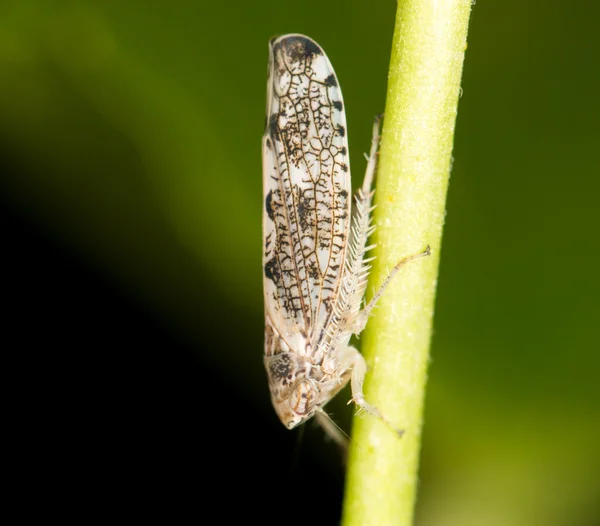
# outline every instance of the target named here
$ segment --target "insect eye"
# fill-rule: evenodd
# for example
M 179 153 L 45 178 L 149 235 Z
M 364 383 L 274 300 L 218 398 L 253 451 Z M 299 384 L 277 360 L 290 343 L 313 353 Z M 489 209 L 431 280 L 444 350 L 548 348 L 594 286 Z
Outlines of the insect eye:
M 316 389 L 310 380 L 305 379 L 300 381 L 295 385 L 289 398 L 289 403 L 292 410 L 299 415 L 306 415 L 313 409 L 317 396 Z

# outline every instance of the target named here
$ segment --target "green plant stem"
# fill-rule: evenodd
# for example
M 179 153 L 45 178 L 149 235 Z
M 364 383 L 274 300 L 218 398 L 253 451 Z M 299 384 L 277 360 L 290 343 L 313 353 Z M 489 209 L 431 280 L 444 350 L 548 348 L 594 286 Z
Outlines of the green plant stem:
M 396 20 L 375 198 L 377 206 L 375 213 L 377 249 L 370 290 L 375 289 L 403 256 L 423 251 L 427 245 L 431 245 L 431 256 L 411 262 L 401 269 L 384 294 L 363 336 L 363 351 L 369 367 L 365 385 L 365 399 L 380 409 L 386 418 L 405 431 L 401 439 L 378 420 L 369 416 L 355 418 L 350 448 L 346 492 L 343 514 L 343 526 L 407 526 L 412 525 L 422 424 L 422 415 L 437 276 L 454 131 L 471 0 L 399 0 Z

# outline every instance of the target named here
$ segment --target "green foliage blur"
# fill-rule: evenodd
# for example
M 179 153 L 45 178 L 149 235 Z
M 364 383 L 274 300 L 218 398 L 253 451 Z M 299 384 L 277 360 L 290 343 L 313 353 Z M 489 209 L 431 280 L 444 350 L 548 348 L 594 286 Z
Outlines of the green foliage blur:
M 238 2 L 86 0 L 75 1 L 5 0 L 0 5 L 0 150 L 13 168 L 0 177 L 2 199 L 49 236 L 59 240 L 141 302 L 196 352 L 204 375 L 217 370 L 255 410 L 279 427 L 270 405 L 262 363 L 261 180 L 260 139 L 263 131 L 268 38 L 288 32 L 307 33 L 322 45 L 335 66 L 345 99 L 355 188 L 361 180 L 374 115 L 383 111 L 396 1 L 347 0 L 288 2 L 269 0 Z M 600 125 L 600 3 L 499 0 L 479 0 L 473 7 L 460 100 L 436 308 L 416 525 L 589 526 L 600 523 L 600 206 Z M 332 449 L 318 453 L 321 436 L 314 433 L 312 450 L 323 464 L 340 464 Z M 279 440 L 288 432 L 282 429 L 264 439 Z

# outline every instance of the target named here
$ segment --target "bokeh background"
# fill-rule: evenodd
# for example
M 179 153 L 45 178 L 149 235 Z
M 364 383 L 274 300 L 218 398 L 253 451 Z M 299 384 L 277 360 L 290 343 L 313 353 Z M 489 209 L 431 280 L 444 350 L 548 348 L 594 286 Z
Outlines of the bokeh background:
M 5 436 L 12 439 L 6 458 L 18 466 L 10 476 L 13 493 L 25 500 L 20 512 L 86 518 L 122 513 L 138 519 L 183 514 L 198 522 L 258 521 L 262 524 L 330 524 L 339 522 L 344 470 L 339 453 L 312 424 L 299 431 L 287 432 L 272 412 L 262 365 L 261 180 L 260 142 L 264 117 L 268 38 L 278 33 L 303 32 L 318 40 L 333 61 L 345 96 L 355 186 L 361 181 L 373 116 L 384 109 L 387 71 L 396 5 L 394 0 L 206 2 L 195 0 L 3 0 L 0 4 L 0 191 L 4 373 L 7 383 Z M 420 526 L 591 526 L 600 524 L 600 217 L 598 199 L 600 188 L 600 3 L 590 1 L 480 0 L 473 6 L 460 103 L 437 300 L 416 523 Z M 349 415 L 343 400 L 331 406 L 339 422 L 348 427 Z

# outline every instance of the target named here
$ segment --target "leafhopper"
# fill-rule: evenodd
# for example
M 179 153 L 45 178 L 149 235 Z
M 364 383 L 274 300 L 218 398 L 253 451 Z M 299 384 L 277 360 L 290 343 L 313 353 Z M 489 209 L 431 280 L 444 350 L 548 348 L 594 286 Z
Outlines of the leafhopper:
M 364 358 L 349 342 L 351 336 L 362 331 L 375 305 L 392 278 L 406 262 L 430 254 L 429 248 L 399 261 L 369 303 L 361 309 L 372 259 L 366 253 L 375 246 L 367 243 L 375 228 L 371 219 L 373 192 L 371 188 L 376 169 L 379 138 L 379 119 L 374 125 L 372 142 L 364 183 L 355 196 L 355 212 L 351 218 L 351 186 L 346 121 L 343 99 L 336 75 L 326 54 L 314 40 L 299 34 L 289 34 L 270 40 L 266 127 L 262 142 L 264 203 L 263 232 L 264 297 L 266 323 L 264 360 L 274 409 L 283 424 L 290 430 L 314 416 L 337 441 L 342 440 L 323 408 L 347 383 L 351 384 L 352 402 L 367 413 L 380 419 L 401 434 L 377 408 L 367 403 L 363 394 L 363 383 L 367 368 Z

